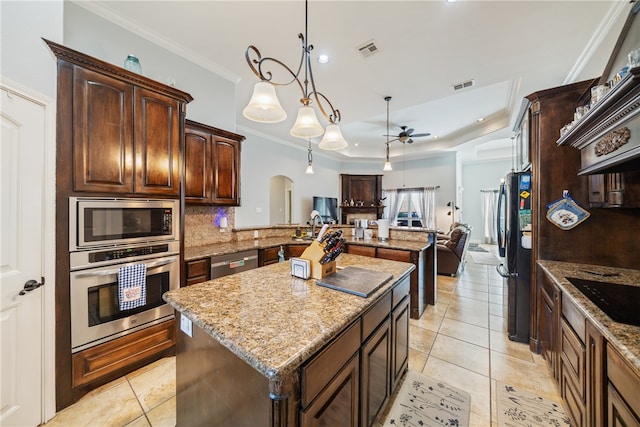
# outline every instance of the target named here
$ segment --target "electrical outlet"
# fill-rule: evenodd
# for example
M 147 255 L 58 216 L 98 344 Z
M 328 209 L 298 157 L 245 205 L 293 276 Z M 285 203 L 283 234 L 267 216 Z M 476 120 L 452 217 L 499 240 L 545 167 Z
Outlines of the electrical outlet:
M 258 230 L 254 230 L 253 236 L 255 240 L 256 239 L 259 237 L 259 232 Z

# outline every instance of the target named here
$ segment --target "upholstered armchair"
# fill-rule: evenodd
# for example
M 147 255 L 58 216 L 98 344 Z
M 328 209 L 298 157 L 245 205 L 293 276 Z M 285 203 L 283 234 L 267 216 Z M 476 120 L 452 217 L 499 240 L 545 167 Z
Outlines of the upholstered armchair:
M 446 239 L 439 239 L 437 242 L 437 273 L 443 275 L 455 276 L 463 270 L 466 253 L 470 242 L 470 236 L 471 228 L 464 224 L 457 224 L 449 232 Z

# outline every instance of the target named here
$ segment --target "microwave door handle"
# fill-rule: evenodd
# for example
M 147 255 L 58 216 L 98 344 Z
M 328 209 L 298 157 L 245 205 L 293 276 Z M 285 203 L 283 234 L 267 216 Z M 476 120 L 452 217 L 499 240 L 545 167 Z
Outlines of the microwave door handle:
M 118 274 L 119 270 L 118 268 L 106 270 L 101 270 L 97 272 L 91 272 L 89 271 L 74 273 L 75 278 L 76 277 L 106 276 Z M 177 261 L 177 257 L 167 258 L 162 260 L 151 263 L 146 264 L 147 269 L 155 268 L 169 264 Z

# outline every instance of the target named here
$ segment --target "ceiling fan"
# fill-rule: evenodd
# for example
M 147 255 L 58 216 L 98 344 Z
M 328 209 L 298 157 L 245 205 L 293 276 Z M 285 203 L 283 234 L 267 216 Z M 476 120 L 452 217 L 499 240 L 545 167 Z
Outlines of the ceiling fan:
M 417 138 L 430 136 L 430 133 L 422 133 L 414 134 L 414 129 L 407 126 L 400 126 L 401 132 L 396 135 L 390 135 L 388 129 L 388 112 L 389 102 L 392 97 L 388 96 L 384 98 L 387 103 L 387 135 L 382 135 L 384 136 L 394 138 L 387 141 L 387 143 L 392 142 L 398 140 L 403 143 L 412 143 L 414 142 L 412 138 Z

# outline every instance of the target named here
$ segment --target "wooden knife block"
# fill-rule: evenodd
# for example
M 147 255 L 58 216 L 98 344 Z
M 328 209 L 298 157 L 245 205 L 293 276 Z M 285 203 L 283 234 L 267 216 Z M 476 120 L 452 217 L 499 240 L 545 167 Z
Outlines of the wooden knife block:
M 301 255 L 300 258 L 306 259 L 310 261 L 311 278 L 320 279 L 328 276 L 336 272 L 336 261 L 332 261 L 324 264 L 320 264 L 320 260 L 325 256 L 324 246 L 314 239 L 311 244 L 307 247 Z

